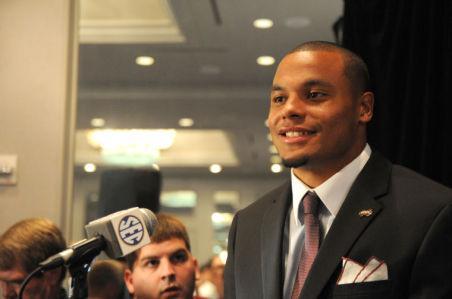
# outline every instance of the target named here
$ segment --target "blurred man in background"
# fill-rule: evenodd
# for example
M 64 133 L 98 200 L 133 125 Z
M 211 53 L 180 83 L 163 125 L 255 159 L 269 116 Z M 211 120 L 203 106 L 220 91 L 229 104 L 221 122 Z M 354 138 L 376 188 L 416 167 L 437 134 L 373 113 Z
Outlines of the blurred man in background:
M 90 272 L 88 274 L 88 290 L 89 294 L 88 299 L 125 299 L 125 290 L 124 273 L 125 267 L 123 263 L 116 260 L 109 259 L 107 260 L 100 260 L 96 261 L 92 264 Z
M 212 299 L 224 299 L 224 272 L 225 262 L 217 254 L 208 260 L 200 269 L 200 277 L 197 288 L 197 292 L 200 296 Z
M 66 243 L 61 232 L 55 224 L 48 219 L 40 218 L 33 218 L 23 220 L 15 224 L 0 236 L 0 285 L 4 299 L 11 299 L 18 298 L 21 283 L 39 264 L 47 258 L 66 249 Z M 23 298 L 52 299 L 56 299 L 67 298 L 66 293 L 61 285 L 65 275 L 65 268 L 57 268 L 38 275 L 28 283 Z
M 192 299 L 195 287 L 196 277 L 198 273 L 198 264 L 196 259 L 192 256 L 188 234 L 184 225 L 177 218 L 164 214 L 157 214 L 158 224 L 151 238 L 151 243 L 136 251 L 127 256 L 128 267 L 125 271 L 125 281 L 132 298 L 137 299 L 171 298 Z

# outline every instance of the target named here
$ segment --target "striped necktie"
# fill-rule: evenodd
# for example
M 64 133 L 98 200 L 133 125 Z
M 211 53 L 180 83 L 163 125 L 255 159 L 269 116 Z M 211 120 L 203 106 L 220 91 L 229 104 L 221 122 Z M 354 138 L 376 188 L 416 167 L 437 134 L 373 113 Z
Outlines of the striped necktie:
M 301 211 L 301 202 L 299 206 L 299 215 L 303 212 L 305 236 L 304 245 L 301 251 L 297 274 L 292 293 L 292 299 L 298 299 L 301 293 L 304 283 L 319 249 L 320 241 L 320 225 L 318 215 L 319 197 L 313 192 L 307 192 L 302 200 L 303 207 L 303 211 Z

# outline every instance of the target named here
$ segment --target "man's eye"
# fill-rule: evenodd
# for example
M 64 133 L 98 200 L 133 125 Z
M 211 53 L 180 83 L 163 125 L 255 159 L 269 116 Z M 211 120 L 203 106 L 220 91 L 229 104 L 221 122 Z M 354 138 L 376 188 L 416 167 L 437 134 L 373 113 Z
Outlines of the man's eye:
M 159 265 L 159 260 L 157 259 L 149 259 L 151 260 L 147 260 L 145 264 L 148 267 L 155 267 Z
M 325 96 L 326 94 L 322 92 L 314 91 L 312 91 L 308 93 L 308 98 L 311 99 L 315 99 Z
M 174 263 L 184 263 L 188 258 L 188 254 L 185 252 L 177 252 L 171 258 Z
M 274 97 L 273 98 L 273 102 L 276 103 L 280 103 L 284 102 L 284 99 L 286 99 L 282 96 L 276 96 Z

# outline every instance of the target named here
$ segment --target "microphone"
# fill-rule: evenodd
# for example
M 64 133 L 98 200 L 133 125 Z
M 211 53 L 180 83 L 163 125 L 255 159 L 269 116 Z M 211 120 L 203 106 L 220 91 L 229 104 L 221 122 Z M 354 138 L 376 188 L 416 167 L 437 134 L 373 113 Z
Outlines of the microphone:
M 48 258 L 39 264 L 42 270 L 49 270 L 64 265 L 70 265 L 75 263 L 89 254 L 95 255 L 99 254 L 102 250 L 111 258 L 116 258 L 124 256 L 150 243 L 150 238 L 157 224 L 157 218 L 150 210 L 142 208 L 135 207 L 130 209 L 125 210 L 114 213 L 88 223 L 85 227 L 87 238 L 72 245 L 67 249 Z

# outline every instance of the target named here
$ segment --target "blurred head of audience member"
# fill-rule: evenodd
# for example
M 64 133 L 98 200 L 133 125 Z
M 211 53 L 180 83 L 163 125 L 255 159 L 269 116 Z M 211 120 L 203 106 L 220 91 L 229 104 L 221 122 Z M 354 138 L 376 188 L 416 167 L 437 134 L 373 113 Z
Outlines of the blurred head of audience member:
M 88 299 L 123 299 L 125 291 L 124 275 L 125 265 L 119 261 L 113 260 L 98 260 L 93 263 L 90 271 L 88 274 L 88 293 L 89 291 Z
M 198 267 L 197 260 L 192 256 L 188 234 L 184 225 L 177 218 L 164 214 L 157 214 L 158 224 L 151 238 L 151 243 L 147 245 L 127 256 L 128 269 L 125 270 L 124 278 L 128 289 L 133 298 L 138 299 L 171 298 L 181 298 L 188 299 L 193 298 L 196 276 L 198 273 Z
M 22 281 L 43 261 L 47 258 L 66 249 L 66 243 L 61 232 L 55 224 L 48 219 L 40 218 L 32 218 L 23 220 L 15 224 L 0 236 L 0 285 L 4 299 L 10 299 L 17 298 Z M 25 290 L 23 298 L 49 299 L 64 298 L 65 293 L 61 286 L 63 280 L 65 275 L 65 269 L 61 267 L 36 276 L 28 284 Z
M 219 295 L 217 289 L 215 285 L 212 281 L 212 272 L 211 265 L 212 259 L 209 259 L 208 262 L 207 262 L 200 267 L 200 274 L 196 284 L 196 293 L 200 296 L 211 299 L 218 299 Z
M 218 294 L 220 299 L 223 299 L 224 295 L 224 275 L 225 261 L 224 261 L 217 255 L 211 258 L 211 265 L 212 281 L 216 287 Z
M 200 270 L 200 278 L 198 284 L 197 291 L 200 296 L 212 299 L 223 299 L 224 295 L 224 285 L 223 287 L 224 279 L 224 269 L 225 263 L 217 254 L 208 260 L 208 262 L 203 265 Z

